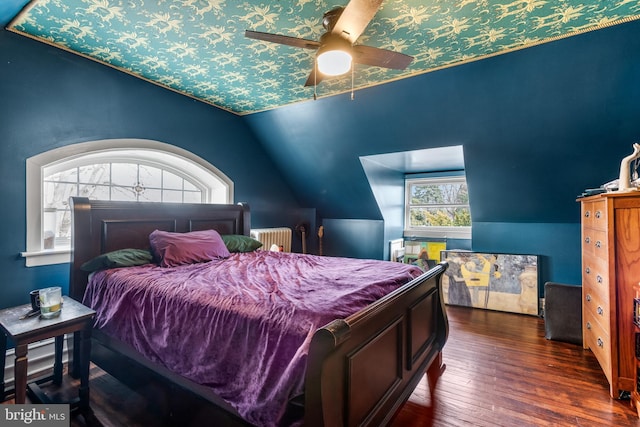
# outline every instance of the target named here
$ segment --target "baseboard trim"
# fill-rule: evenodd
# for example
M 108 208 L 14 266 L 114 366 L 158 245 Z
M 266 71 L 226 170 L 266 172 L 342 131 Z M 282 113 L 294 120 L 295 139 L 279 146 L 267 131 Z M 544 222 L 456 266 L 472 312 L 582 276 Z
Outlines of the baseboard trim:
M 53 368 L 55 353 L 55 339 L 51 338 L 34 343 L 28 345 L 28 365 L 27 372 L 29 378 L 37 377 L 42 375 Z M 5 367 L 4 371 L 5 387 L 5 391 L 14 388 L 15 380 L 14 372 L 15 352 L 14 348 L 7 350 L 5 357 Z M 64 341 L 63 352 L 63 363 L 68 362 L 68 350 L 73 347 L 72 339 L 73 335 L 69 335 Z

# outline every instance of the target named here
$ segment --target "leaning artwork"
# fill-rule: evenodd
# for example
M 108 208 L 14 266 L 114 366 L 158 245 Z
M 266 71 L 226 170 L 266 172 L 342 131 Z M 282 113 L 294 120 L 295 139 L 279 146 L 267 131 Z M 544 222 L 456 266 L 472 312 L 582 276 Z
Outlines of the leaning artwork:
M 538 256 L 532 255 L 498 254 L 463 251 L 447 250 L 441 252 L 441 260 L 450 263 L 443 280 L 444 301 L 448 304 L 533 315 L 538 315 L 539 310 L 538 303 L 539 276 L 538 271 Z

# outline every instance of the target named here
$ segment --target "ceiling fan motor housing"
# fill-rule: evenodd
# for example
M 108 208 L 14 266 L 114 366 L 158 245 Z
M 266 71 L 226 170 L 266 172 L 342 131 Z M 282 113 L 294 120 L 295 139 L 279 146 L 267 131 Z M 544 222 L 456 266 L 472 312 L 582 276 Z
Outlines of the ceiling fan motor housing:
M 327 32 L 331 32 L 339 18 L 344 10 L 344 7 L 339 6 L 334 8 L 329 11 L 324 13 L 322 23 L 323 27 L 325 28 Z

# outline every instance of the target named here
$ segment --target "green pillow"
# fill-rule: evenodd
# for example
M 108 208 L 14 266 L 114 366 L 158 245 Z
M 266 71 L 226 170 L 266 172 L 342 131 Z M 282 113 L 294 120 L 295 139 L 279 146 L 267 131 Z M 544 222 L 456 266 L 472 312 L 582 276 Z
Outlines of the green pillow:
M 82 271 L 93 272 L 103 269 L 134 266 L 152 263 L 153 257 L 149 250 L 135 249 L 122 249 L 100 255 L 85 263 L 81 267 Z
M 222 238 L 229 252 L 250 252 L 255 250 L 261 247 L 262 243 L 248 236 L 242 235 L 221 235 Z

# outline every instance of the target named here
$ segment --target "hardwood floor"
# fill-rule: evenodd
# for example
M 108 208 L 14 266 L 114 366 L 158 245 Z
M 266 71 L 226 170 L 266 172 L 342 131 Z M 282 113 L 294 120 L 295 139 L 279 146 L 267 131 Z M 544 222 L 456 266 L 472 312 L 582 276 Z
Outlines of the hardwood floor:
M 617 400 L 609 398 L 607 381 L 592 353 L 577 345 L 546 340 L 544 336 L 544 321 L 536 317 L 448 306 L 450 332 L 443 356 L 446 369 L 437 386 L 434 399 L 430 395 L 424 378 L 393 421 L 392 427 L 515 426 L 640 426 L 640 421 L 627 400 Z M 237 420 L 223 417 L 209 406 L 192 401 L 176 391 L 151 382 L 128 386 L 117 381 L 93 365 L 90 379 L 92 407 L 101 424 L 107 427 L 204 426 L 224 426 L 239 425 Z M 72 427 L 84 427 L 86 423 L 82 416 L 73 417 Z M 70 393 L 71 383 L 62 389 L 62 393 Z M 435 400 L 435 409 L 430 405 Z
M 578 345 L 546 340 L 544 336 L 544 321 L 536 317 L 448 306 L 450 334 L 443 353 L 446 369 L 436 388 L 433 425 L 437 427 L 464 426 L 582 426 L 640 426 L 640 422 L 628 400 L 616 400 L 609 397 L 607 380 L 590 350 L 584 350 Z M 430 399 L 424 379 L 396 417 L 393 427 L 412 426 L 429 426 Z

